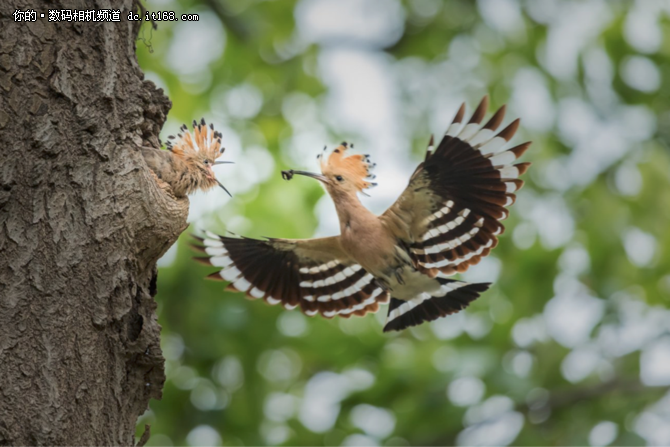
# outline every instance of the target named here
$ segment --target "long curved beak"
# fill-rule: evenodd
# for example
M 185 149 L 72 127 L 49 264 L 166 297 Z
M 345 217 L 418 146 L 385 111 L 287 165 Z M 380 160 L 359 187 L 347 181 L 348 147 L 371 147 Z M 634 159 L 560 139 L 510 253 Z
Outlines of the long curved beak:
M 209 172 L 211 176 L 211 178 L 215 180 L 220 187 L 232 198 L 232 195 L 225 187 L 215 176 L 211 167 L 210 165 Z M 231 161 L 214 161 L 211 165 L 231 164 L 235 163 Z
M 329 184 L 330 180 L 326 177 L 322 175 L 305 171 L 287 170 L 289 171 L 282 171 L 282 177 L 286 180 L 291 180 L 294 174 L 310 177 L 318 180 L 325 184 Z
M 232 195 L 218 179 L 215 179 L 215 180 L 222 189 L 232 198 Z

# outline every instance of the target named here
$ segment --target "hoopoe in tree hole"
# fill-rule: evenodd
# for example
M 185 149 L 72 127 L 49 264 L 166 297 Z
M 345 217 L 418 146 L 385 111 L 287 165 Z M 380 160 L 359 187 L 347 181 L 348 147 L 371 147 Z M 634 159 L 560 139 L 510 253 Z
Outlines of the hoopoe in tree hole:
M 374 215 L 361 204 L 356 193 L 375 185 L 369 182 L 371 165 L 368 156 L 349 154 L 348 143 L 343 143 L 328 155 L 320 154 L 321 174 L 299 171 L 282 171 L 287 181 L 295 174 L 311 177 L 321 182 L 334 201 L 339 219 L 341 232 L 340 236 L 303 240 L 273 239 L 264 240 L 224 237 L 208 232 L 198 248 L 208 256 L 199 259 L 220 269 L 208 277 L 230 282 L 229 287 L 270 304 L 282 304 L 288 309 L 299 307 L 307 315 L 321 314 L 325 318 L 359 316 L 378 311 L 380 303 L 390 303 L 384 331 L 400 330 L 460 311 L 487 289 L 491 283 L 470 283 L 448 278 L 476 264 L 494 248 L 504 228 L 500 221 L 508 216 L 506 208 L 515 201 L 514 194 L 524 183 L 517 178 L 527 170 L 529 163 L 512 164 L 529 148 L 529 142 L 505 151 L 500 151 L 516 132 L 520 120 L 515 120 L 499 133 L 494 134 L 504 118 L 505 106 L 501 107 L 485 125 L 481 126 L 488 104 L 486 96 L 463 127 L 464 103 L 436 149 L 432 137 L 424 160 L 413 173 L 408 186 L 394 204 L 380 216 Z
M 221 145 L 221 133 L 215 131 L 212 123 L 208 128 L 203 117 L 199 123 L 193 120 L 193 132 L 189 131 L 185 124 L 180 127 L 180 131 L 175 142 L 168 141 L 166 146 L 168 150 L 164 151 L 156 148 L 143 146 L 142 150 L 145 160 L 156 176 L 170 185 L 175 197 L 182 197 L 197 190 L 206 191 L 217 185 L 230 195 L 228 191 L 220 181 L 216 179 L 213 169 L 214 165 L 233 163 L 228 161 L 216 161 L 226 151 Z M 167 139 L 175 141 L 175 136 L 170 135 Z

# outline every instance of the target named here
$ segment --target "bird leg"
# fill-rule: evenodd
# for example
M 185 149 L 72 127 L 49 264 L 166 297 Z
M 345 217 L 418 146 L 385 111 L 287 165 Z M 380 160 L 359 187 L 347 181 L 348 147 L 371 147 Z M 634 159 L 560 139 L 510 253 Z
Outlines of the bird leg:
M 392 290 L 388 281 L 384 279 L 377 277 L 373 279 L 373 283 L 378 287 L 379 287 L 385 291 L 390 293 Z
M 394 271 L 394 275 L 399 285 L 405 285 L 405 282 L 402 276 L 402 271 L 404 267 L 405 266 L 403 266 L 396 268 Z

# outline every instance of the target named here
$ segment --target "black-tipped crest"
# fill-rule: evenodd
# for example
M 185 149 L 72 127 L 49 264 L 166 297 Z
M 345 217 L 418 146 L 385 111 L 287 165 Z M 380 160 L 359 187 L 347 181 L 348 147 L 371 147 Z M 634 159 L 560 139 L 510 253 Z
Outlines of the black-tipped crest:
M 198 163 L 204 166 L 200 169 L 205 169 L 208 183 L 210 182 L 209 187 L 214 186 L 214 183 L 218 184 L 228 195 L 231 195 L 224 185 L 215 178 L 211 169 L 212 165 L 228 164 L 232 162 L 220 161 L 216 160 L 224 153 L 225 149 L 221 145 L 221 133 L 215 130 L 213 124 L 207 126 L 204 118 L 201 118 L 200 123 L 193 119 L 193 131 L 189 131 L 185 124 L 181 125 L 179 129 L 181 132 L 177 134 L 177 139 L 173 136 L 169 136 L 168 139 L 176 141 L 168 141 L 166 145 L 168 149 L 176 156 L 190 163 Z M 201 185 L 200 188 L 206 188 Z
M 354 146 L 345 141 L 338 147 L 327 157 L 323 157 L 321 153 L 319 157 L 321 164 L 321 171 L 327 177 L 334 175 L 342 176 L 354 185 L 360 193 L 365 189 L 370 187 L 371 184 L 367 181 L 371 175 L 370 170 L 375 166 L 370 161 L 369 154 L 349 154 L 349 149 Z

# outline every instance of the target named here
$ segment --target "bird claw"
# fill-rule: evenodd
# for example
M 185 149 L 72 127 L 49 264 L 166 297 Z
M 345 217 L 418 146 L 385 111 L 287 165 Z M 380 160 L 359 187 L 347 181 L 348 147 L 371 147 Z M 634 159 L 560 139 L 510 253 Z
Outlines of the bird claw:
M 294 175 L 294 171 L 292 170 L 286 170 L 282 171 L 282 178 L 287 181 L 292 179 Z

